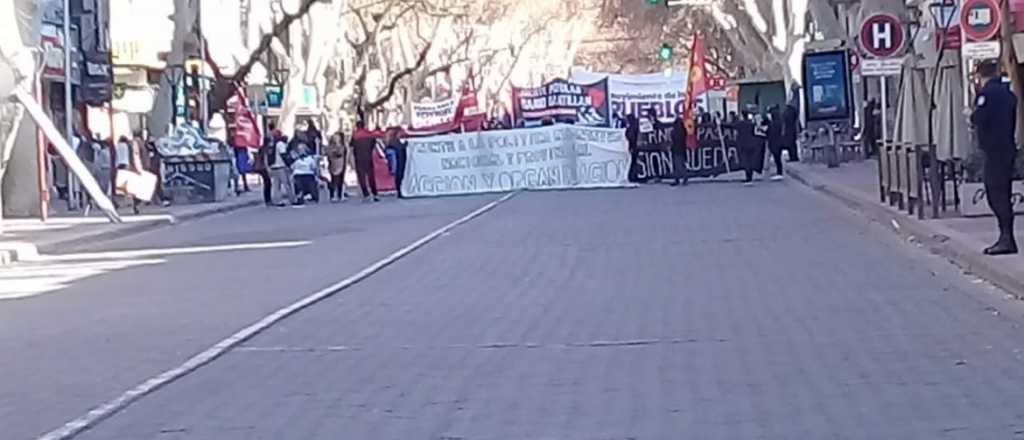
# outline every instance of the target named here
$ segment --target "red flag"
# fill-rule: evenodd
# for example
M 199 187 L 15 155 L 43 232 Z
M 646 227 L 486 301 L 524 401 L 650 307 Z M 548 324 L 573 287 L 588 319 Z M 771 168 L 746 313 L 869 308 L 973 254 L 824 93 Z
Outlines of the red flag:
M 259 148 L 262 143 L 260 132 L 256 119 L 249 107 L 247 97 L 237 88 L 233 97 L 229 99 L 228 108 L 232 118 L 230 128 L 231 130 L 233 143 L 236 148 Z
M 696 139 L 696 124 L 695 120 L 696 108 L 696 97 L 708 92 L 707 78 L 705 64 L 705 57 L 702 44 L 698 35 L 694 34 L 690 55 L 689 66 L 689 71 L 687 77 L 687 87 L 685 97 L 686 101 L 683 115 L 684 121 L 687 131 L 687 146 L 691 149 L 697 148 Z

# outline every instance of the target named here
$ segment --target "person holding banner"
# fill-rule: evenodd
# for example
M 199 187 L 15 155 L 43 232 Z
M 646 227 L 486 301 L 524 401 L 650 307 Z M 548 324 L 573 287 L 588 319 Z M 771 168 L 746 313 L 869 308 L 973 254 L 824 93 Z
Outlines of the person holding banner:
M 744 110 L 742 116 L 738 117 L 735 123 L 737 127 L 737 141 L 739 152 L 739 160 L 745 174 L 744 179 L 744 185 L 749 186 L 753 185 L 753 175 L 762 173 L 765 160 L 765 139 L 763 131 L 759 129 L 754 120 L 752 113 L 748 110 Z
M 370 200 L 371 194 L 373 202 L 379 202 L 378 192 L 374 170 L 373 160 L 377 141 L 372 132 L 366 129 L 364 122 L 361 120 L 356 122 L 356 129 L 353 133 L 350 143 L 352 148 L 357 177 L 364 201 Z
M 688 182 L 686 159 L 687 144 L 686 146 L 687 132 L 683 119 L 677 117 L 674 120 L 671 130 L 671 143 L 670 150 L 672 157 L 673 172 L 674 182 L 670 185 L 675 186 L 680 186 L 680 179 L 684 185 Z
M 399 129 L 395 128 L 391 128 L 387 133 L 385 147 L 386 156 L 388 157 L 389 169 L 394 179 L 397 196 L 399 198 L 404 198 L 402 192 L 402 184 L 404 177 L 407 159 L 407 145 L 405 141 L 401 140 Z
M 638 117 L 629 113 L 626 117 L 625 137 L 627 141 L 628 150 L 630 155 L 630 161 L 628 171 L 628 181 L 634 183 L 638 183 L 638 175 L 639 153 L 638 146 L 640 130 Z

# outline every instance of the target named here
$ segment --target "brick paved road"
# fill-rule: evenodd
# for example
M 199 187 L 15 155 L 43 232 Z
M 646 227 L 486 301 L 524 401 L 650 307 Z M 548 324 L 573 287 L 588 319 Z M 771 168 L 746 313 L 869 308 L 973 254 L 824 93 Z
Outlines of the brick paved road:
M 391 199 L 376 205 L 349 204 L 312 206 L 302 209 L 250 209 L 92 246 L 96 259 L 80 254 L 67 255 L 68 261 L 0 269 L 0 298 L 6 292 L 47 292 L 21 299 L 0 300 L 0 440 L 26 440 L 45 433 L 151 377 L 184 362 L 193 355 L 281 307 L 352 274 L 392 252 L 496 198 L 495 196 L 395 202 Z M 154 255 L 139 256 L 115 253 L 134 250 L 153 251 Z M 275 246 L 267 249 L 235 249 L 236 245 Z M 188 253 L 166 254 L 172 248 Z
M 1004 303 L 994 310 L 984 288 L 934 274 L 931 261 L 882 240 L 847 220 L 848 213 L 791 184 L 755 186 L 713 185 L 614 191 L 527 193 L 516 198 L 347 291 L 294 316 L 216 362 L 146 398 L 80 437 L 84 440 L 164 439 L 170 440 L 505 439 L 1001 439 L 1024 438 L 1022 335 L 1019 304 Z

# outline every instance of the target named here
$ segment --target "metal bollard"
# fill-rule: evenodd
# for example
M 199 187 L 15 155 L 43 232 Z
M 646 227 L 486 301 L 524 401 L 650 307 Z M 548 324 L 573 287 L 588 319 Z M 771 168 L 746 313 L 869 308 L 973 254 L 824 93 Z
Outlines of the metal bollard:
M 830 124 L 825 124 L 828 130 L 829 136 L 829 142 L 824 149 L 826 163 L 828 168 L 838 168 L 840 165 L 840 160 L 836 136 L 834 127 Z

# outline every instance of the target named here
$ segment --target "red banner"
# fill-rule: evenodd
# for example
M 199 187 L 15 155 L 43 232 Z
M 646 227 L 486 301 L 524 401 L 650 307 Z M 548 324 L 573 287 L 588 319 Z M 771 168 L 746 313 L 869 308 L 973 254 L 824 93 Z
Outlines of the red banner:
M 705 64 L 705 57 L 702 44 L 698 35 L 694 33 L 693 42 L 691 48 L 689 64 L 689 73 L 687 77 L 686 99 L 683 116 L 685 125 L 687 130 L 687 145 L 689 149 L 696 149 L 697 145 L 695 124 L 696 102 L 696 97 L 708 92 L 707 78 Z
M 256 149 L 260 147 L 262 143 L 262 139 L 256 119 L 249 107 L 247 99 L 240 91 L 236 89 L 235 94 L 229 101 L 228 106 L 228 110 L 231 117 L 231 123 L 229 127 L 233 146 L 237 148 L 251 148 Z

